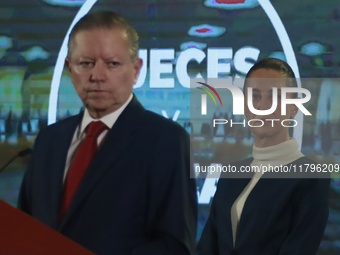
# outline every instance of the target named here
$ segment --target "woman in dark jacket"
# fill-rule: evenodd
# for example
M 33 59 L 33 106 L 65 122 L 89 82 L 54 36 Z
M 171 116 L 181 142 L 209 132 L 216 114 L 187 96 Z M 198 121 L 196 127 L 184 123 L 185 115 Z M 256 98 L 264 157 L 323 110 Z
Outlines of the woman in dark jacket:
M 250 178 L 231 178 L 227 174 L 220 178 L 212 204 L 210 214 L 197 248 L 197 254 L 202 255 L 311 255 L 316 254 L 323 235 L 328 216 L 328 195 L 330 179 L 328 174 L 321 176 L 327 178 L 315 178 L 316 176 L 305 174 L 302 179 L 300 174 L 280 175 L 258 171 L 251 173 Z M 244 87 L 252 89 L 252 104 L 256 110 L 265 110 L 271 108 L 273 88 L 278 87 L 278 99 L 277 109 L 271 114 L 264 116 L 253 114 L 245 105 L 245 114 L 248 120 L 259 119 L 253 121 L 250 128 L 254 138 L 252 157 L 233 164 L 238 169 L 244 168 L 263 169 L 264 166 L 279 169 L 298 169 L 294 171 L 304 174 L 306 169 L 316 163 L 302 154 L 299 150 L 297 142 L 289 134 L 289 126 L 280 124 L 283 119 L 294 119 L 298 108 L 294 105 L 286 105 L 286 115 L 281 115 L 280 88 L 285 87 L 296 87 L 295 75 L 288 64 L 278 59 L 268 58 L 256 63 L 247 74 Z M 275 119 L 280 121 L 271 122 L 264 119 Z M 247 104 L 247 95 L 244 102 Z

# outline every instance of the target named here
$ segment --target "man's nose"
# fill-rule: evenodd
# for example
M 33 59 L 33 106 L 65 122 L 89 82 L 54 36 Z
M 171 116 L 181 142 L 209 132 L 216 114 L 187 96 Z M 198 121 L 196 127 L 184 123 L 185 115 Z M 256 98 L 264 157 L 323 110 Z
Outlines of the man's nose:
M 96 62 L 91 71 L 91 73 L 90 77 L 91 81 L 96 82 L 101 82 L 105 81 L 106 77 L 106 68 L 105 63 L 104 63 L 100 61 Z

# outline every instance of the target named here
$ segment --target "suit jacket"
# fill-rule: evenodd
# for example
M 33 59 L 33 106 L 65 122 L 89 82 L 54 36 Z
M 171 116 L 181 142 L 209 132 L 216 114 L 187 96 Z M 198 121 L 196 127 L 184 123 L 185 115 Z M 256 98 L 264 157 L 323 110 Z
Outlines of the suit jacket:
M 308 179 L 266 178 L 262 177 L 258 182 L 247 198 L 241 216 L 236 236 L 235 248 L 233 242 L 230 211 L 234 202 L 249 182 L 251 178 L 235 179 L 220 178 L 212 204 L 210 214 L 198 245 L 198 255 L 225 255 L 229 254 L 238 255 L 311 255 L 316 254 L 323 235 L 328 216 L 328 195 L 330 179 L 322 179 L 312 178 Z M 303 157 L 290 164 L 299 165 L 316 163 L 305 157 Z M 250 158 L 234 164 L 239 170 L 241 166 L 249 165 L 254 159 Z
M 134 97 L 107 134 L 104 141 L 92 161 L 74 197 L 69 209 L 62 220 L 58 220 L 62 190 L 63 176 L 67 154 L 73 135 L 82 118 L 82 114 L 61 121 L 45 128 L 37 136 L 31 161 L 24 178 L 19 199 L 19 208 L 77 242 L 97 254 L 133 255 L 172 254 L 191 254 L 195 239 L 196 229 L 197 207 L 195 180 L 190 178 L 190 155 L 188 134 L 179 125 L 152 112 L 145 110 Z

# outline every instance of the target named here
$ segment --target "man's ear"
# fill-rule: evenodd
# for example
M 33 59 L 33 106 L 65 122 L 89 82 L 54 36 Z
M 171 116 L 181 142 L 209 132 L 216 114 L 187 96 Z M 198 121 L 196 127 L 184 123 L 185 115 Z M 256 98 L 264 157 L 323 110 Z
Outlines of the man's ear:
M 70 65 L 70 62 L 69 58 L 66 58 L 65 61 L 65 65 L 70 73 L 72 72 Z
M 140 58 L 139 58 L 135 60 L 134 65 L 135 74 L 134 81 L 136 83 L 138 79 L 141 69 L 143 65 L 143 60 Z

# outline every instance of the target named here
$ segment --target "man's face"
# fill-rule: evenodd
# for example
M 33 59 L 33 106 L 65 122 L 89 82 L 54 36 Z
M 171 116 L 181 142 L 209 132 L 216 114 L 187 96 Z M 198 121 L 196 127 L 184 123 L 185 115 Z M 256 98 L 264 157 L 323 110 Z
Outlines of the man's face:
M 81 31 L 75 35 L 72 45 L 72 49 L 69 57 L 66 62 L 74 87 L 86 108 L 88 109 L 92 117 L 99 118 L 108 114 L 116 110 L 126 102 L 132 92 L 133 86 L 137 80 L 142 64 L 142 59 L 132 60 L 130 56 L 129 45 L 127 37 L 124 31 L 118 28 L 110 29 L 101 29 L 94 29 Z

